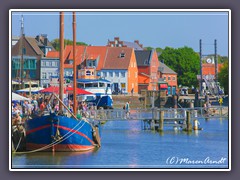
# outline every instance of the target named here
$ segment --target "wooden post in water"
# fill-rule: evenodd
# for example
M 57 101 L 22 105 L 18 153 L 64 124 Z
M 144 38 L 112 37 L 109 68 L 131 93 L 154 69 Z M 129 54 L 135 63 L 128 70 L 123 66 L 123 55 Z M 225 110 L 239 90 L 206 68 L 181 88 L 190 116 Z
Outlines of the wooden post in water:
M 160 112 L 159 126 L 159 131 L 163 131 L 164 115 L 164 111 L 162 109 Z
M 191 117 L 191 115 L 190 111 L 187 111 L 187 126 L 186 130 L 188 131 L 192 131 Z
M 145 93 L 144 106 L 146 110 L 147 107 L 147 91 L 145 89 Z

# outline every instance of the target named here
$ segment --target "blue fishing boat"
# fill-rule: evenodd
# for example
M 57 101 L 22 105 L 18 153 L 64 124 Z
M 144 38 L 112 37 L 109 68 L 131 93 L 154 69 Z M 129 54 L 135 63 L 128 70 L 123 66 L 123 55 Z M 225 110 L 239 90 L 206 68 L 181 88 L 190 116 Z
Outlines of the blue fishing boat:
M 82 117 L 78 117 L 77 110 L 77 105 L 76 96 L 77 92 L 76 81 L 76 73 L 75 74 L 73 80 L 73 98 L 74 102 L 73 113 L 68 108 L 63 102 L 64 83 L 63 79 L 63 74 L 64 70 L 62 65 L 60 65 L 59 92 L 59 98 L 54 92 L 48 100 L 47 105 L 53 97 L 57 98 L 59 102 L 59 110 L 57 114 L 52 112 L 48 110 L 42 111 L 40 117 L 39 115 L 27 120 L 25 123 L 26 133 L 26 149 L 33 151 L 84 151 L 91 150 L 101 145 L 99 127 L 92 122 L 87 119 Z M 64 40 L 63 36 L 64 18 L 63 12 L 60 12 L 60 62 L 63 62 Z M 74 53 L 74 58 L 73 71 L 75 72 L 77 71 L 76 67 L 75 52 Z M 76 25 L 75 12 L 73 12 L 73 24 Z M 74 48 L 75 50 L 76 40 L 76 36 L 73 35 Z M 75 31 L 76 27 L 74 25 L 73 30 L 73 34 L 75 35 Z M 64 113 L 65 109 L 68 113 Z
M 78 120 L 74 118 L 70 118 L 65 116 L 60 116 L 53 113 L 45 116 L 37 117 L 27 121 L 25 126 L 26 130 L 26 149 L 29 150 L 52 151 L 84 151 L 91 150 L 95 148 L 100 146 L 99 130 L 98 126 L 92 124 L 86 120 L 82 119 Z

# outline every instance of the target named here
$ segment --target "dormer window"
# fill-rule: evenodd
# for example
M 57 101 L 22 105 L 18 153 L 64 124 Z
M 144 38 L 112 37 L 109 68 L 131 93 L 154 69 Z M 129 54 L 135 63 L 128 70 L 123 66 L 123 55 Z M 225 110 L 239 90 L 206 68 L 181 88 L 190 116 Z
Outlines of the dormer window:
M 120 53 L 120 58 L 124 58 L 125 57 L 125 53 Z

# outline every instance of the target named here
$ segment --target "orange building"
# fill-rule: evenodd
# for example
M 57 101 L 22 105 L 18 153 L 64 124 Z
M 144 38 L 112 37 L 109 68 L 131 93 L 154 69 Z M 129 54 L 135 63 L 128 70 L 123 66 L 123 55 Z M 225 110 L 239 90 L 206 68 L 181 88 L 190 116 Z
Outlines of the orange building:
M 158 72 L 159 62 L 157 54 L 155 50 L 135 50 L 135 54 L 138 68 L 138 90 L 140 94 L 141 90 L 158 90 Z
M 108 47 L 107 51 L 107 55 L 102 69 L 101 72 L 101 77 L 106 79 L 112 82 L 113 86 L 112 90 L 116 93 L 122 92 L 123 93 L 131 93 L 132 90 L 134 94 L 135 93 L 138 93 L 138 71 L 135 54 L 133 48 L 123 47 Z
M 202 72 L 203 76 L 210 75 L 216 76 L 215 75 L 215 64 L 205 63 L 203 64 L 202 65 Z M 224 64 L 218 64 L 218 73 L 219 73 L 223 65 Z

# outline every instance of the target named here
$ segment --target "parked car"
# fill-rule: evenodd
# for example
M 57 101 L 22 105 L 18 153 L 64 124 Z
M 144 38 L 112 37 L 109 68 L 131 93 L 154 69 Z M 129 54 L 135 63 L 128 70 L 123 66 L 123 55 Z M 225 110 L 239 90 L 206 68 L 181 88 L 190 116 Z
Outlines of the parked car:
M 181 88 L 180 91 L 180 95 L 184 96 L 188 96 L 188 88 Z

